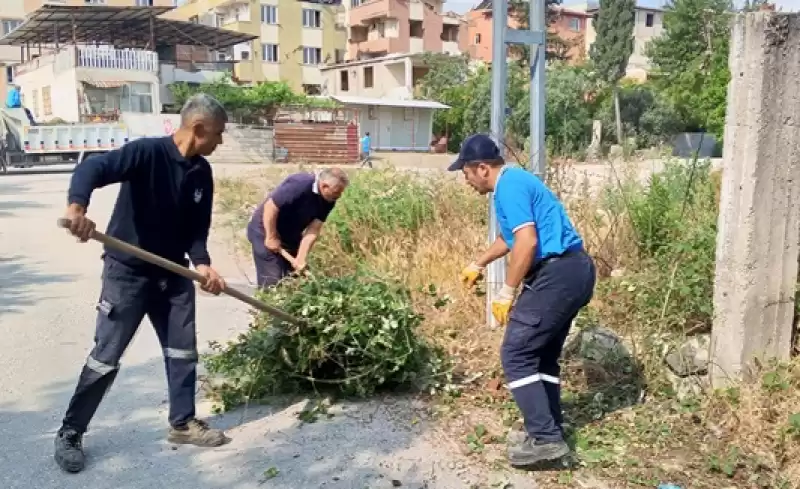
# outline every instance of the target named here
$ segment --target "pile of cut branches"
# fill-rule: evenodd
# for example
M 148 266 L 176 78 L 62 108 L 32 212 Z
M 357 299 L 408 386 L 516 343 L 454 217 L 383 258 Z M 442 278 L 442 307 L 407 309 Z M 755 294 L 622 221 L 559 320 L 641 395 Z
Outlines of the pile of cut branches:
M 272 395 L 311 389 L 331 391 L 349 397 L 366 397 L 381 389 L 405 387 L 427 388 L 434 387 L 445 373 L 446 365 L 442 351 L 417 334 L 416 330 L 424 318 L 413 310 L 409 291 L 404 287 L 359 275 L 349 275 L 340 277 L 315 277 L 287 281 L 262 296 L 265 301 L 303 320 L 303 326 L 292 326 L 265 315 L 257 314 L 249 330 L 226 345 L 211 343 L 212 352 L 204 358 L 211 377 L 221 379 L 213 389 L 214 396 L 224 409 Z

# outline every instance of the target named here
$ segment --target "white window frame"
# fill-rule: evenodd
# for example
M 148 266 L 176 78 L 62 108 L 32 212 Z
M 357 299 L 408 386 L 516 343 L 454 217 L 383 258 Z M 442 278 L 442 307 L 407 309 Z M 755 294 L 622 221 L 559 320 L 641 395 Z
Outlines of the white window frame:
M 8 34 L 20 26 L 24 22 L 20 19 L 2 19 L 0 22 L 0 27 L 3 27 L 0 30 L 0 36 Z
M 322 63 L 322 52 L 321 48 L 315 47 L 303 47 L 303 65 L 316 66 Z
M 322 24 L 321 11 L 314 9 L 302 9 L 302 22 L 304 28 L 321 28 Z
M 261 23 L 268 25 L 278 25 L 278 7 L 274 5 L 262 4 L 260 9 L 261 13 Z
M 153 0 L 135 0 L 135 6 L 148 7 L 152 7 L 153 5 Z
M 262 44 L 262 61 L 266 62 L 275 63 L 279 63 L 279 46 L 276 44 Z

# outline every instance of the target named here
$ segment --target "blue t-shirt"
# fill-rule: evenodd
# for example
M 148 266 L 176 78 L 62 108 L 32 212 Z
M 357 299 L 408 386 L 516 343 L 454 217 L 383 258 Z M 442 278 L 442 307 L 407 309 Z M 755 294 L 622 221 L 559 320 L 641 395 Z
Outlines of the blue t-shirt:
M 6 102 L 6 106 L 9 108 L 21 108 L 21 97 L 19 91 L 15 88 L 13 88 L 8 91 Z
M 496 214 L 503 238 L 510 250 L 513 246 L 514 231 L 529 225 L 535 226 L 538 239 L 535 261 L 569 251 L 582 248 L 583 242 L 570 220 L 563 205 L 547 186 L 535 175 L 521 168 L 515 167 L 504 167 L 498 177 L 493 195 Z
M 370 137 L 368 136 L 363 136 L 361 140 L 361 152 L 364 153 L 369 153 L 370 151 Z

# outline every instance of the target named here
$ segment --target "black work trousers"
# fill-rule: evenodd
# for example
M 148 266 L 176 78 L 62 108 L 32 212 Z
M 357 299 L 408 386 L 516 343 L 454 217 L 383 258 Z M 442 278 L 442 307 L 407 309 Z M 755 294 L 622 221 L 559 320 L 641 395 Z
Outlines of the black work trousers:
M 527 433 L 532 437 L 543 441 L 552 442 L 561 440 L 563 419 L 560 397 L 560 370 L 559 359 L 572 322 L 579 312 L 592 299 L 595 283 L 595 267 L 591 258 L 583 251 L 574 251 L 543 263 L 525 281 L 524 286 L 510 312 L 501 349 L 502 366 L 508 385 L 523 416 Z
M 105 394 L 112 384 L 120 367 L 120 360 L 146 314 L 156 330 L 163 352 L 167 377 L 170 403 L 169 424 L 180 427 L 195 416 L 195 395 L 196 369 L 198 358 L 195 330 L 195 288 L 191 281 L 177 275 L 167 273 L 157 276 L 143 274 L 107 256 L 104 261 L 100 299 L 97 306 L 98 314 L 96 322 L 95 344 L 85 363 L 63 421 L 63 426 L 85 432 Z

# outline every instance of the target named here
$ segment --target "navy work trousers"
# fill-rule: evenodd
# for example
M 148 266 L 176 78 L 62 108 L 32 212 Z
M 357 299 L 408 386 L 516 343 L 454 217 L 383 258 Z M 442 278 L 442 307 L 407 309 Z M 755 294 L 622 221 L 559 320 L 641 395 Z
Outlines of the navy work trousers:
M 253 256 L 256 273 L 257 286 L 260 288 L 268 287 L 277 285 L 279 282 L 292 273 L 293 268 L 289 262 L 282 256 L 267 249 L 264 244 L 259 244 L 251 243 L 253 250 Z
M 526 278 L 523 288 L 510 312 L 501 351 L 502 364 L 508 385 L 523 416 L 528 436 L 547 442 L 559 441 L 563 438 L 562 427 L 563 420 L 560 397 L 560 370 L 559 359 L 572 322 L 578 313 L 592 299 L 595 282 L 595 267 L 591 258 L 583 251 L 575 251 L 547 261 L 536 267 L 530 277 Z
M 195 395 L 196 369 L 198 358 L 195 330 L 195 289 L 191 281 L 177 275 L 166 273 L 158 277 L 145 275 L 107 256 L 104 260 L 101 292 L 98 309 L 94 347 L 88 357 L 63 421 L 63 425 L 85 433 L 101 401 L 113 382 L 120 367 L 119 362 L 145 315 L 149 317 L 159 339 L 164 355 L 170 401 L 169 424 L 180 427 L 195 416 Z

